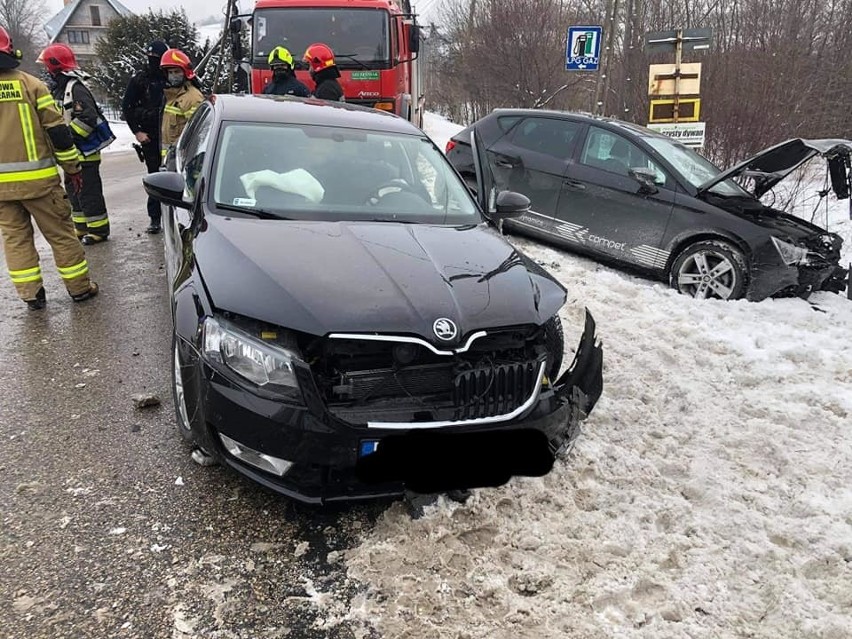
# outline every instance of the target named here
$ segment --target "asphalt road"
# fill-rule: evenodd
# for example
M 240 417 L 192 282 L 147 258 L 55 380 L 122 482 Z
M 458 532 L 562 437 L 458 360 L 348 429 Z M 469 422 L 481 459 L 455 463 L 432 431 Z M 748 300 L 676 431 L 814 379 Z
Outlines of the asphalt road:
M 142 166 L 131 152 L 107 155 L 102 168 L 112 227 L 110 242 L 86 248 L 88 261 L 102 294 L 86 304 L 73 304 L 62 286 L 46 243 L 38 238 L 49 304 L 43 312 L 31 312 L 17 297 L 4 275 L 0 298 L 0 568 L 0 638 L 193 637 L 354 637 L 347 623 L 328 625 L 324 619 L 330 599 L 343 604 L 354 593 L 332 551 L 346 549 L 387 504 L 318 509 L 299 506 L 222 469 L 195 466 L 175 429 L 170 383 L 170 323 L 161 236 L 146 236 L 145 195 L 141 185 Z M 135 409 L 132 396 L 138 393 L 155 393 L 163 401 L 157 408 Z

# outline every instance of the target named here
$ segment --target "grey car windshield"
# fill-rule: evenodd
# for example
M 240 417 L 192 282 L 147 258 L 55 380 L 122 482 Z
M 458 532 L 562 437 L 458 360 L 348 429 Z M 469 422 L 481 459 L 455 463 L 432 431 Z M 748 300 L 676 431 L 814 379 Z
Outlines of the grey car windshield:
M 482 219 L 477 206 L 462 182 L 436 147 L 425 137 L 337 127 L 235 122 L 226 125 L 220 134 L 213 183 L 213 194 L 216 204 L 228 209 L 244 209 L 248 213 L 260 211 L 287 219 L 334 221 L 357 220 L 462 225 L 481 223 Z
M 694 151 L 674 141 L 664 137 L 648 136 L 642 139 L 663 157 L 691 184 L 697 187 L 721 174 L 721 170 L 705 158 Z M 728 196 L 752 196 L 733 180 L 729 179 L 721 182 L 709 190 L 713 193 Z

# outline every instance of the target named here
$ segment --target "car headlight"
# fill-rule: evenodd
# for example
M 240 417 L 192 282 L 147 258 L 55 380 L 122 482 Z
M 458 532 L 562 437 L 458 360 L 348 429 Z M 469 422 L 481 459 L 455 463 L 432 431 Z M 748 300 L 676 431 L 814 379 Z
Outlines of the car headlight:
M 238 375 L 260 387 L 273 390 L 277 387 L 299 389 L 294 369 L 294 362 L 297 358 L 296 354 L 277 345 L 267 344 L 220 319 L 209 317 L 204 320 L 203 329 L 202 351 L 204 356 L 213 363 L 223 365 Z
M 790 265 L 804 264 L 808 262 L 809 251 L 805 248 L 795 245 L 772 236 L 771 239 L 774 245 L 785 264 Z

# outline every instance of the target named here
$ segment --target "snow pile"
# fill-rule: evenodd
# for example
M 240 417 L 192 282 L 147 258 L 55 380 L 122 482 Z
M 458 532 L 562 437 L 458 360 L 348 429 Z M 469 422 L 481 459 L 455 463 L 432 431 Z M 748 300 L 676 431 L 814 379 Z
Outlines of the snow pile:
M 136 142 L 135 136 L 130 130 L 126 122 L 117 120 L 109 120 L 110 128 L 117 139 L 102 151 L 102 153 L 110 153 L 126 151 L 133 151 L 132 145 Z
M 439 114 L 427 111 L 424 115 L 424 124 L 423 129 L 433 141 L 438 148 L 444 151 L 447 143 L 452 136 L 461 131 L 463 127 L 451 122 Z
M 365 594 L 351 603 L 350 618 L 372 621 L 380 636 L 502 638 L 546 637 L 599 638 L 761 637 L 844 638 L 852 636 L 852 462 L 852 302 L 841 296 L 819 292 L 808 302 L 792 298 L 755 303 L 688 299 L 658 283 L 631 276 L 576 256 L 515 237 L 512 241 L 553 273 L 569 290 L 569 303 L 561 313 L 569 351 L 578 340 L 583 305 L 594 314 L 605 351 L 604 394 L 584 428 L 575 449 L 544 478 L 520 478 L 499 489 L 478 490 L 465 506 L 443 501 L 413 521 L 399 504 L 389 509 L 359 547 L 346 553 L 349 576 L 367 585 Z M 845 202 L 829 208 L 830 227 L 849 239 L 851 228 Z

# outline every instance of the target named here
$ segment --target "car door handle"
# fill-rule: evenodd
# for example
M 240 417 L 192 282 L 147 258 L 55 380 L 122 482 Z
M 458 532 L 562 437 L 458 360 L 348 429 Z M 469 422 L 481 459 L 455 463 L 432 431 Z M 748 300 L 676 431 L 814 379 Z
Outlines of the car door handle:
M 495 165 L 502 168 L 514 168 L 515 164 L 509 160 L 505 159 L 499 159 L 495 161 Z
M 585 190 L 586 187 L 584 183 L 576 180 L 564 180 L 563 185 L 567 188 L 573 190 Z

